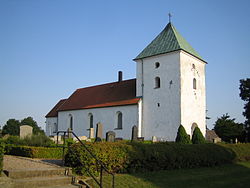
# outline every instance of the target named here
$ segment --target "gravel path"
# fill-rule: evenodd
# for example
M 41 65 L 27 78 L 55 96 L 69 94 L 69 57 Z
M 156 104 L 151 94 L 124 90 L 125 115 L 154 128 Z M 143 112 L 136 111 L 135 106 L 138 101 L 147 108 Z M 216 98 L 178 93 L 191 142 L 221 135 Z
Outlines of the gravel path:
M 35 159 L 23 157 L 7 155 L 4 155 L 3 165 L 3 169 L 6 170 L 23 169 L 38 169 L 51 168 L 60 167 L 61 162 L 62 164 L 61 160 L 51 160 L 39 159 Z

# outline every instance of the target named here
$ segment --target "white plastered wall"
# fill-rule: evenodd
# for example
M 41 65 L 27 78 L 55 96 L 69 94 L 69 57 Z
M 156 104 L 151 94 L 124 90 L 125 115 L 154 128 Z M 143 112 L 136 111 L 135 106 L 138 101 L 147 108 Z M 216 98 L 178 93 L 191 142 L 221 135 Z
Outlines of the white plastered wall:
M 131 139 L 132 132 L 132 128 L 134 125 L 138 125 L 138 109 L 137 105 L 128 105 L 126 106 L 112 107 L 100 108 L 86 109 L 82 110 L 62 111 L 58 112 L 58 120 L 59 130 L 63 131 L 68 129 L 70 124 L 69 120 L 69 116 L 72 115 L 73 117 L 73 131 L 79 136 L 85 136 L 89 137 L 89 113 L 93 113 L 93 125 L 96 132 L 96 124 L 100 122 L 103 124 L 103 138 L 105 138 L 105 134 L 109 131 L 113 131 L 116 133 L 116 137 L 120 137 L 124 139 Z M 117 129 L 117 113 L 118 111 L 122 113 L 122 129 Z
M 206 131 L 206 99 L 205 76 L 205 67 L 206 63 L 202 61 L 183 51 L 182 50 L 180 56 L 181 64 L 181 68 L 180 66 L 181 72 L 181 123 L 185 128 L 187 133 L 192 136 L 191 128 L 193 123 L 197 124 L 204 136 Z M 193 89 L 193 81 L 194 77 L 196 79 L 197 89 Z
M 55 135 L 55 133 L 53 133 L 57 130 L 55 130 L 55 126 L 57 126 L 57 117 L 50 117 L 46 118 L 46 135 L 49 136 Z
M 174 52 L 166 54 L 145 58 L 142 60 L 136 60 L 137 64 L 137 96 L 142 96 L 142 112 L 143 116 L 142 129 L 142 135 L 147 139 L 152 139 L 152 136 L 156 136 L 161 139 L 171 141 L 175 140 L 176 134 L 181 121 L 180 100 L 180 52 Z M 160 77 L 160 88 L 155 88 L 155 77 Z M 160 65 L 157 69 L 155 66 L 156 61 L 160 63 Z

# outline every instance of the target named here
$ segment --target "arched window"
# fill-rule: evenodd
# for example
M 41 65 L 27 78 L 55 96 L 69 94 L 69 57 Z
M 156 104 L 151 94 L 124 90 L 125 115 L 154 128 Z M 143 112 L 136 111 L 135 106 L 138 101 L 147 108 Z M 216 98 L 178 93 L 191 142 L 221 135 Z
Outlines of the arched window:
M 193 63 L 192 65 L 192 69 L 195 69 L 195 65 Z
M 155 79 L 155 88 L 160 88 L 160 79 L 161 78 L 157 77 Z
M 56 133 L 58 131 L 58 127 L 57 123 L 54 123 L 53 132 L 54 133 Z
M 69 127 L 72 131 L 73 129 L 73 117 L 70 113 L 69 118 L 69 125 L 70 123 Z
M 121 112 L 117 112 L 117 129 L 122 129 L 122 113 Z
M 91 113 L 90 112 L 88 116 L 89 118 L 89 128 L 93 128 L 93 114 Z
M 155 66 L 156 69 L 159 68 L 160 64 L 161 63 L 157 62 L 156 61 Z
M 197 89 L 197 82 L 195 78 L 193 80 L 193 89 Z
M 195 123 L 193 123 L 191 129 L 191 135 L 193 135 L 194 129 L 199 126 Z

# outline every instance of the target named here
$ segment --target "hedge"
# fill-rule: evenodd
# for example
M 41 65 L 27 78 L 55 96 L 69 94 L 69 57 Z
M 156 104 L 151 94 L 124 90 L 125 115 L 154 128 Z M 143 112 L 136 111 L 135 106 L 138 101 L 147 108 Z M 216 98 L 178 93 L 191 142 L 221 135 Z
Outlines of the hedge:
M 34 158 L 38 158 L 55 159 L 61 159 L 62 157 L 62 152 L 63 154 L 62 148 L 50 147 L 40 147 L 24 146 L 6 145 L 6 154 L 20 156 Z
M 3 164 L 4 150 L 4 142 L 3 144 L 0 140 L 0 177 L 3 169 Z
M 87 148 L 92 151 L 95 156 L 105 164 L 110 172 L 118 173 L 123 172 L 151 171 L 173 169 L 185 168 L 206 167 L 219 165 L 234 162 L 236 155 L 230 149 L 214 144 L 205 144 L 187 145 L 179 144 L 157 143 L 148 144 L 140 143 L 135 143 L 117 142 L 113 143 L 107 142 L 102 143 L 86 143 Z M 65 157 L 65 161 L 67 165 L 73 167 L 78 174 L 87 174 L 83 166 L 89 169 L 92 173 L 97 174 L 100 167 L 96 165 L 95 159 L 90 155 L 86 151 L 80 144 L 73 144 L 68 151 Z
M 233 151 L 236 155 L 236 160 L 239 161 L 250 161 L 250 143 L 246 143 L 232 144 L 224 144 L 220 143 L 219 145 L 223 147 L 227 148 Z

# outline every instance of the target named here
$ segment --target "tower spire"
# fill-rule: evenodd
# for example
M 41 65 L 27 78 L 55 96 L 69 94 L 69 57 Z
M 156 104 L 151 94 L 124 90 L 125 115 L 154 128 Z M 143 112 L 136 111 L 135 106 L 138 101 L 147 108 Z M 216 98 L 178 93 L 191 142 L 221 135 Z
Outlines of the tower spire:
M 168 13 L 169 19 L 169 23 L 171 23 L 171 18 L 172 16 L 170 12 Z

